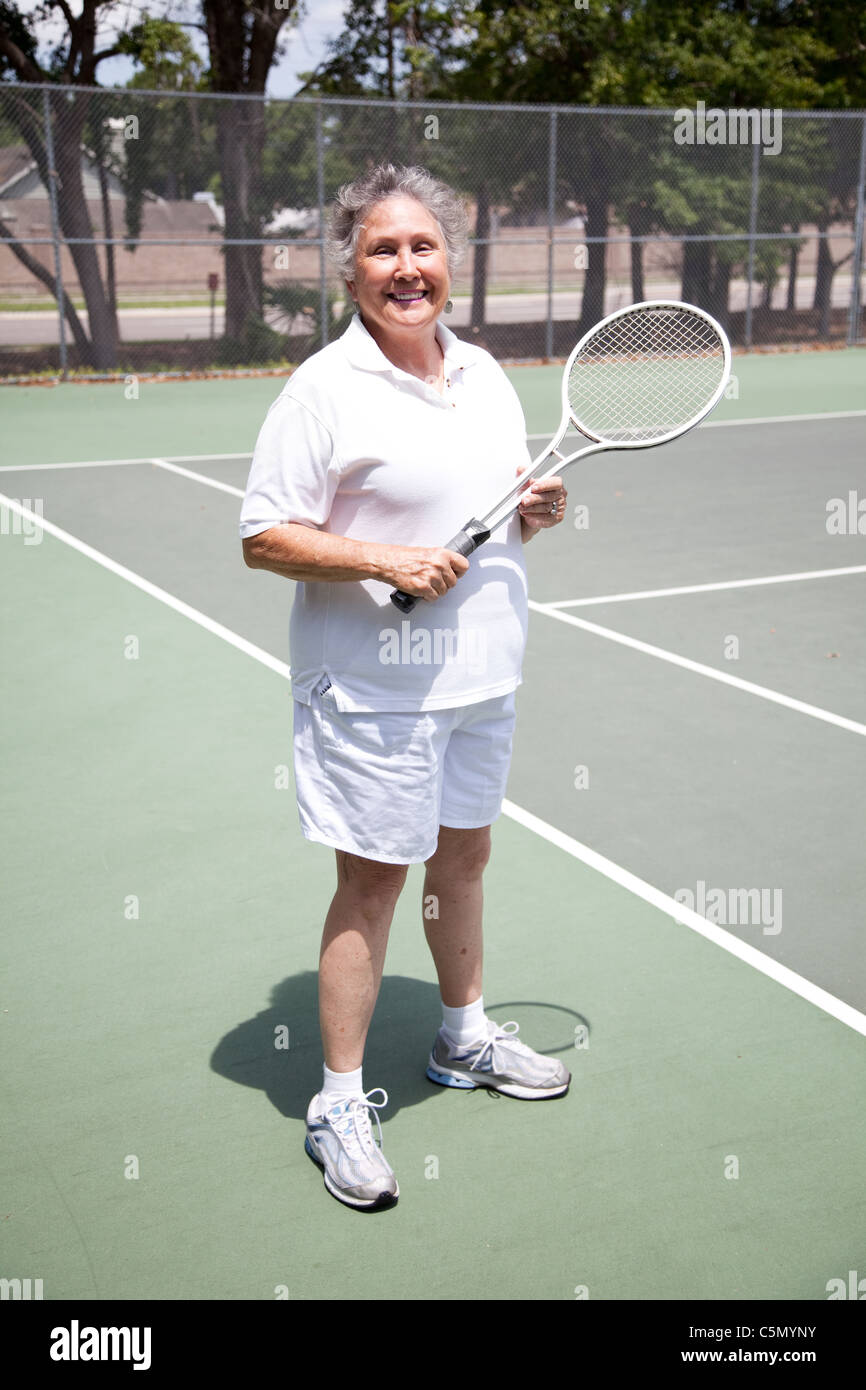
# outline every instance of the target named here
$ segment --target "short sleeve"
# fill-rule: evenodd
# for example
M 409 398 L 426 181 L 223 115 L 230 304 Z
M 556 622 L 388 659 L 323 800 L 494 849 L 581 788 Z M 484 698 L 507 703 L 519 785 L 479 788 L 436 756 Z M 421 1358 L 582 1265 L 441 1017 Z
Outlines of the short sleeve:
M 282 394 L 271 406 L 257 439 L 240 516 L 240 537 L 246 539 L 277 525 L 294 522 L 318 528 L 327 521 L 339 480 L 336 468 L 332 436 L 309 409 L 293 396 Z

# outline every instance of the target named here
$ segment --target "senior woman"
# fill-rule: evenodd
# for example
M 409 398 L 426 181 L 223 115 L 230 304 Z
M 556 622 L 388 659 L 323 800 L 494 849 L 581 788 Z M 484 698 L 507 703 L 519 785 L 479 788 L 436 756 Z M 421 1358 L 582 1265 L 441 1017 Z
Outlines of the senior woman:
M 391 920 L 410 865 L 424 862 L 423 925 L 441 988 L 442 1024 L 428 1060 L 427 1077 L 456 1088 L 486 1087 L 527 1100 L 563 1095 L 571 1079 L 566 1068 L 516 1040 L 517 1023 L 500 1026 L 485 1016 L 482 987 L 482 878 L 507 780 L 528 610 L 522 543 L 564 518 L 566 494 L 560 478 L 526 486 L 519 507 L 470 561 L 441 545 L 528 466 L 524 420 L 518 397 L 498 363 L 482 348 L 459 340 L 439 320 L 450 308 L 450 279 L 466 244 L 466 212 L 456 195 L 425 170 L 385 164 L 340 189 L 329 220 L 328 249 L 358 309 L 343 336 L 301 364 L 271 407 L 257 441 L 240 518 L 245 563 L 297 581 L 290 628 L 295 778 L 303 834 L 336 850 L 336 891 L 325 920 L 319 967 L 319 1007 L 324 1056 L 323 1086 L 309 1104 L 305 1144 L 332 1195 L 351 1207 L 380 1209 L 397 1201 L 399 1185 L 369 1122 L 388 1101 L 381 1087 L 365 1092 L 362 1076 L 365 1041 L 379 990 Z M 402 620 L 388 598 L 395 587 L 423 600 Z

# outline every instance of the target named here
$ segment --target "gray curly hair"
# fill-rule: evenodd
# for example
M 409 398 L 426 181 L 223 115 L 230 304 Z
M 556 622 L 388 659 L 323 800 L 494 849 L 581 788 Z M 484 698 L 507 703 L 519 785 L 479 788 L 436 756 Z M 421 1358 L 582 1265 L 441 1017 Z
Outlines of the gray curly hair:
M 453 190 L 421 166 L 397 166 L 387 163 L 376 166 L 363 175 L 340 187 L 328 215 L 325 240 L 326 252 L 342 280 L 353 280 L 355 275 L 355 261 L 361 228 L 372 207 L 392 196 L 412 197 L 424 207 L 438 224 L 444 238 L 449 276 L 453 275 L 465 253 L 468 242 L 468 215 L 462 202 Z

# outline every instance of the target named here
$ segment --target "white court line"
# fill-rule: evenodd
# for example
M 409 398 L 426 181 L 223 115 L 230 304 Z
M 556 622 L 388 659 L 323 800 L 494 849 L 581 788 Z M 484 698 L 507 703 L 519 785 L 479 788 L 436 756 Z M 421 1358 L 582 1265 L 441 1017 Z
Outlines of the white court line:
M 861 417 L 866 416 L 866 410 L 859 410 L 807 413 L 795 415 L 786 415 L 716 420 L 708 420 L 697 426 L 698 429 L 755 425 L 798 423 L 804 421 L 829 420 Z M 554 437 L 554 431 L 546 434 L 527 434 L 527 441 L 549 440 Z M 577 435 L 578 431 L 571 427 L 566 431 L 566 435 Z
M 866 1016 L 724 930 L 611 861 L 506 799 L 501 810 L 510 818 L 578 859 L 619 885 L 738 957 L 781 985 L 861 1034 L 866 1034 Z M 287 680 L 291 679 L 288 665 L 73 536 L 0 493 L 0 503 L 80 553 L 197 624 Z
M 76 461 L 53 463 L 42 463 L 0 466 L 0 472 L 36 471 L 138 465 L 155 462 L 153 456 L 100 460 Z M 252 455 L 248 453 L 204 454 L 181 456 L 163 456 L 161 462 L 198 462 L 206 460 L 218 461 L 251 459 Z
M 790 969 L 737 937 L 605 857 L 506 799 L 502 807 L 503 813 L 526 828 L 689 928 L 861 1034 L 866 1035 L 866 1015 L 843 1002 Z
M 802 421 L 829 420 L 866 416 L 866 410 L 809 413 L 805 414 L 704 421 L 697 429 L 709 428 L 771 424 L 796 423 Z M 0 472 L 31 471 L 133 465 L 152 462 L 152 455 L 147 457 L 12 465 L 0 465 Z M 251 459 L 251 452 L 235 452 L 172 456 L 163 456 L 164 462 L 181 463 L 208 460 L 221 461 L 237 459 Z M 526 436 L 528 442 L 553 439 L 554 431 L 542 434 L 534 433 Z M 569 429 L 566 435 L 577 435 L 577 431 Z
M 545 606 L 549 608 L 567 608 L 706 592 L 834 577 L 853 574 L 866 573 L 865 565 L 739 580 L 726 581 L 703 584 L 615 594 L 552 602 Z
M 737 677 L 610 629 L 564 613 L 547 605 L 529 600 L 529 608 L 547 616 L 572 625 L 638 651 L 762 698 L 851 732 L 866 736 L 866 725 L 854 721 Z
M 836 576 L 845 574 L 866 573 L 866 566 L 853 566 L 834 569 L 752 579 L 731 581 L 631 593 L 553 602 L 545 606 L 549 608 L 562 608 L 693 593 Z M 147 460 L 139 460 L 135 462 L 146 462 L 241 499 L 245 496 L 244 490 L 224 483 L 209 476 L 181 467 L 170 458 L 151 457 Z
M 833 713 L 665 650 L 563 612 L 554 604 L 542 604 L 529 600 L 529 608 L 553 618 L 567 622 L 608 639 L 702 675 L 854 733 L 866 736 L 866 726 Z M 184 476 L 239 497 L 244 497 L 242 491 L 202 475 L 179 468 L 171 468 Z M 0 505 L 5 501 L 13 510 L 39 524 L 39 518 L 16 502 L 4 498 L 0 494 Z M 168 460 L 152 458 L 146 461 L 166 468 L 171 467 Z M 233 633 L 236 645 L 246 641 Z M 70 538 L 68 543 L 81 547 L 85 543 L 75 542 Z M 108 568 L 115 564 L 103 556 Z M 43 524 L 44 529 L 51 529 L 49 522 Z M 205 626 L 209 620 L 199 615 Z M 51 534 L 62 534 L 54 527 Z M 95 559 L 100 553 L 93 551 L 92 555 Z M 161 596 L 165 592 L 160 590 L 155 596 Z M 169 601 L 171 597 L 166 595 L 163 601 Z M 142 586 L 149 582 L 141 579 Z M 190 617 L 196 610 L 189 610 Z
M 288 665 L 184 602 L 23 506 L 17 501 L 0 493 L 0 505 L 49 534 L 162 603 L 261 663 L 285 678 L 291 679 Z
M 553 602 L 545 606 L 552 608 L 560 608 L 595 605 L 605 603 L 694 593 L 837 576 L 849 574 L 866 573 L 866 566 L 851 566 L 834 569 L 705 584 L 631 593 Z M 244 491 L 199 473 L 178 466 L 167 459 L 154 457 L 149 462 L 188 478 L 242 499 L 245 495 Z
M 697 428 L 708 428 L 729 427 L 743 425 L 754 425 L 796 423 L 804 421 L 829 420 L 854 418 L 866 416 L 866 410 L 859 409 L 830 412 L 821 412 L 774 416 L 715 420 L 708 420 Z
M 152 464 L 198 482 L 240 498 L 245 496 L 245 491 L 221 482 L 206 475 L 183 468 L 167 459 L 154 457 L 150 460 Z
M 701 592 L 776 583 L 790 582 L 849 574 L 866 573 L 866 566 L 852 566 L 835 569 L 706 584 L 573 600 L 557 601 L 545 606 L 552 608 L 563 608 L 639 599 Z M 154 457 L 149 462 L 188 478 L 242 499 L 246 495 L 243 490 L 218 481 L 208 476 L 178 466 L 167 459 Z
M 0 465 L 0 473 L 7 472 L 66 470 L 78 468 L 88 468 L 115 467 L 137 465 L 150 462 L 149 458 L 132 458 L 128 459 L 101 460 L 84 462 L 42 463 L 36 463 L 16 465 Z
M 536 611 L 583 628 L 596 634 L 742 690 L 851 732 L 866 735 L 866 726 L 772 690 L 730 675 L 601 626 L 574 617 L 560 611 L 564 604 L 540 604 L 529 600 L 529 607 Z M 168 460 L 153 457 L 145 461 L 240 498 L 244 496 L 243 491 L 202 474 L 178 467 Z M 783 582 L 780 576 L 777 580 L 753 581 L 734 581 L 729 585 L 696 586 L 690 591 L 697 591 L 701 588 L 731 587 L 760 582 Z M 850 567 L 849 571 L 831 571 L 822 573 L 862 572 L 866 567 Z M 571 601 L 575 606 L 587 602 L 602 602 L 604 599 Z M 15 504 L 21 514 L 30 517 L 35 515 Z M 233 634 L 238 644 L 245 640 Z M 629 597 L 645 597 L 650 595 L 644 594 Z M 149 581 L 141 580 L 142 586 Z M 678 591 L 670 590 L 664 592 L 673 593 Z M 804 575 L 793 578 L 809 577 Z

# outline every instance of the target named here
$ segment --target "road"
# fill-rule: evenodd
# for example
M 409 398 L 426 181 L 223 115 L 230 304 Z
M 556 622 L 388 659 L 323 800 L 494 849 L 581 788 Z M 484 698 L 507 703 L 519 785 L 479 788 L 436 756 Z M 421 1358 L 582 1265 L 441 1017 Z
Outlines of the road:
M 166 340 L 205 339 L 210 336 L 210 307 L 195 308 L 146 308 L 122 309 L 118 315 L 121 340 L 127 342 Z M 57 314 L 50 309 L 27 312 L 0 312 L 0 347 L 52 345 L 58 342 Z M 544 322 L 547 315 L 547 296 L 545 291 L 487 296 L 486 321 L 490 324 L 514 322 Z M 558 321 L 577 320 L 580 313 L 581 291 L 559 292 L 554 295 L 553 318 Z M 852 276 L 839 273 L 834 278 L 832 300 L 833 308 L 847 308 L 850 303 Z M 630 285 L 608 284 L 606 295 L 606 313 L 631 303 Z M 470 299 L 468 295 L 454 297 L 454 309 L 447 321 L 451 327 L 464 327 L 470 322 Z M 648 283 L 645 293 L 652 298 L 680 298 L 680 281 Z M 811 308 L 814 291 L 814 277 L 801 277 L 797 283 L 796 306 L 799 310 Z M 729 302 L 732 311 L 743 310 L 746 304 L 746 280 L 734 280 L 731 285 Z M 785 308 L 787 288 L 784 279 L 773 295 L 773 308 Z M 223 309 L 217 308 L 215 316 L 215 335 L 221 337 L 224 323 Z M 277 312 L 267 310 L 266 319 L 277 328 L 285 328 Z M 85 310 L 79 314 L 86 329 L 89 320 Z

